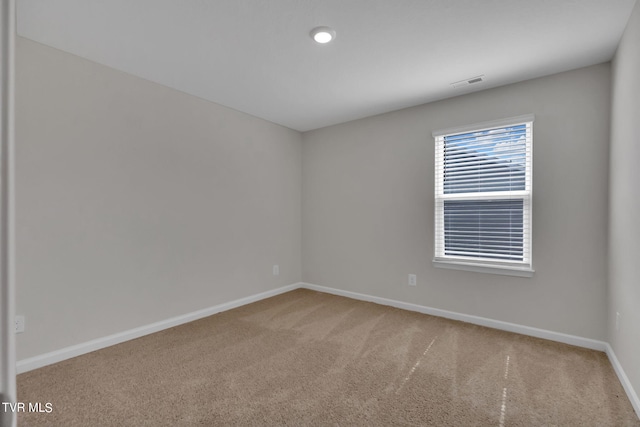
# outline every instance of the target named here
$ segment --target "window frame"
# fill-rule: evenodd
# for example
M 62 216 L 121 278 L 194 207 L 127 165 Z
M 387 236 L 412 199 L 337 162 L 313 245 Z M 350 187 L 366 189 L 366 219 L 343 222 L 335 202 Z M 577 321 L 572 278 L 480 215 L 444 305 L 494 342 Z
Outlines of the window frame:
M 434 169 L 434 252 L 433 263 L 434 267 L 524 277 L 532 277 L 534 273 L 532 255 L 532 205 L 533 183 L 533 124 L 536 117 L 532 114 L 478 123 L 440 130 L 432 133 L 435 145 Z M 485 131 L 520 125 L 526 125 L 525 160 L 525 190 L 454 193 L 444 194 L 444 137 L 460 134 Z M 484 259 L 471 256 L 459 256 L 445 255 L 444 200 L 523 200 L 523 261 L 505 261 Z

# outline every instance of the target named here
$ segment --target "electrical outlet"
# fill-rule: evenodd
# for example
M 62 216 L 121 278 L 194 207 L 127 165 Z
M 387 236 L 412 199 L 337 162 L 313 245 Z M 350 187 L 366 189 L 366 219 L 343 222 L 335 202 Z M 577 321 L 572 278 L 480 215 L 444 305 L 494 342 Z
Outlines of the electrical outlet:
M 408 279 L 408 285 L 411 286 L 417 286 L 417 276 L 414 274 L 409 274 Z
M 620 313 L 618 312 L 616 312 L 615 327 L 616 331 L 619 331 L 620 327 Z
M 279 265 L 273 265 L 273 269 L 272 269 L 274 277 L 275 276 L 279 276 L 280 272 L 279 267 Z
M 18 315 L 16 316 L 15 317 L 15 333 L 23 333 L 25 330 L 25 317 L 22 315 Z

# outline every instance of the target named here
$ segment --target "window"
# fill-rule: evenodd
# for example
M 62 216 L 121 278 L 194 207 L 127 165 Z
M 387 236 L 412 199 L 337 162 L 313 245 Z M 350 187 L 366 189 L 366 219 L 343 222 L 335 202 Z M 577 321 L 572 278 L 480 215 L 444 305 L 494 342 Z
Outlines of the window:
M 432 133 L 435 139 L 435 247 L 434 266 L 531 277 L 533 273 L 531 255 L 532 140 L 533 115 L 513 118 Z

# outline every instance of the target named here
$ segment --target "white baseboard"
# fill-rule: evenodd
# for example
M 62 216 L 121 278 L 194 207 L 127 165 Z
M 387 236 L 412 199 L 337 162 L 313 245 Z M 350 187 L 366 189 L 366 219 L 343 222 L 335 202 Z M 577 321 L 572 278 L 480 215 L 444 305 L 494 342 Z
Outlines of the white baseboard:
M 640 400 L 629 379 L 623 369 L 615 354 L 611 345 L 607 343 L 606 346 L 606 353 L 632 405 L 637 415 L 640 419 Z
M 545 330 L 502 321 L 444 310 L 430 307 L 383 298 L 306 283 L 301 283 L 299 286 L 304 288 L 351 298 L 422 313 L 445 318 L 506 331 L 568 344 L 591 349 L 602 351 L 606 350 L 607 343 L 601 341 Z
M 294 284 L 253 295 L 186 314 L 111 335 L 57 350 L 33 357 L 21 360 L 16 363 L 16 369 L 18 374 L 22 373 L 94 351 L 166 329 L 196 320 L 267 298 L 299 288 L 299 284 Z

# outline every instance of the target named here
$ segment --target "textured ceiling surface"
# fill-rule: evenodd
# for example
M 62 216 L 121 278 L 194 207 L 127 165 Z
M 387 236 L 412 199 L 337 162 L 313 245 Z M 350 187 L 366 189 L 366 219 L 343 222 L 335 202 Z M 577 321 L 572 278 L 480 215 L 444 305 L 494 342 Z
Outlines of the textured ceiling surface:
M 170 87 L 297 130 L 304 131 L 475 91 L 611 60 L 636 0 L 145 0 L 18 0 L 18 34 L 24 37 Z M 337 32 L 336 40 L 326 45 L 315 44 L 308 32 L 318 25 L 330 26 Z M 484 74 L 486 81 L 462 88 L 452 88 L 450 83 Z

